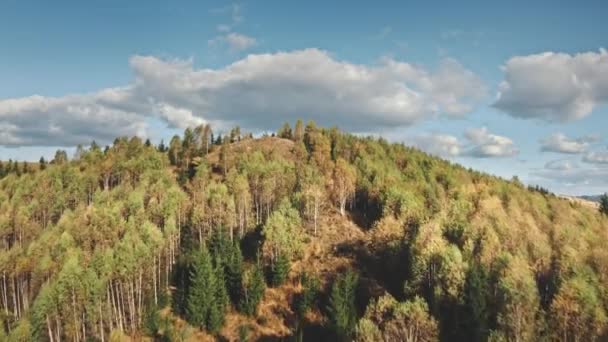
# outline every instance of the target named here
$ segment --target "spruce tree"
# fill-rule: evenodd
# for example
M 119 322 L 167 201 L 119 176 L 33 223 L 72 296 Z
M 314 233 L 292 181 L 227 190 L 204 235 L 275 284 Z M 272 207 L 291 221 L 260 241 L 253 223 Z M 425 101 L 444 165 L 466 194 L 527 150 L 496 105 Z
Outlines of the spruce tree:
M 241 301 L 240 310 L 246 314 L 252 316 L 256 314 L 259 303 L 263 297 L 266 286 L 264 280 L 264 276 L 261 267 L 257 264 L 251 272 L 250 276 L 244 290 L 243 296 Z
M 603 214 L 608 216 L 608 193 L 604 193 L 600 198 L 600 212 Z
M 338 339 L 346 341 L 349 340 L 353 333 L 357 323 L 357 315 L 355 303 L 356 297 L 356 290 L 358 283 L 358 276 L 354 273 L 350 271 L 345 274 L 338 277 L 333 284 L 330 296 L 329 311 L 330 321 L 336 334 Z
M 238 303 L 241 295 L 242 290 L 243 274 L 243 258 L 241 250 L 237 241 L 232 246 L 231 254 L 226 267 L 226 280 L 227 288 L 233 303 Z
M 271 275 L 272 285 L 276 287 L 281 285 L 287 280 L 290 269 L 290 261 L 284 253 L 280 253 L 276 261 L 273 265 Z
M 211 310 L 215 303 L 215 297 L 217 292 L 216 287 L 216 281 L 214 271 L 212 265 L 211 258 L 205 246 L 197 254 L 193 263 L 190 278 L 190 285 L 187 303 L 187 319 L 193 325 L 202 328 L 207 328 L 208 320 Z
M 229 299 L 224 280 L 224 272 L 222 267 L 219 264 L 215 269 L 215 277 L 216 282 L 214 300 L 210 308 L 207 323 L 207 330 L 212 333 L 217 333 L 224 323 L 226 310 L 229 304 Z

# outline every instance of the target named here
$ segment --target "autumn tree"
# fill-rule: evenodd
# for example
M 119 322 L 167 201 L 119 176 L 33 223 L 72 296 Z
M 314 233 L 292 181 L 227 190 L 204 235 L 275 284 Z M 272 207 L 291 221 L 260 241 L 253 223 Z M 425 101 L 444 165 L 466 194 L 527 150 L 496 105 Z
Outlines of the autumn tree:
M 292 130 L 289 124 L 289 123 L 286 122 L 279 130 L 277 133 L 277 136 L 281 138 L 288 139 L 292 139 Z
M 301 119 L 298 119 L 294 127 L 293 134 L 293 140 L 296 142 L 302 142 L 304 138 L 304 127 L 303 123 Z
M 347 203 L 354 197 L 357 173 L 356 169 L 345 160 L 340 157 L 336 162 L 333 170 L 332 185 L 332 194 L 334 199 L 338 205 L 341 215 L 344 217 Z
M 375 300 L 373 300 L 368 304 L 364 317 L 357 323 L 355 338 L 356 341 L 405 341 L 407 342 L 438 341 L 438 334 L 439 330 L 437 321 L 429 314 L 427 305 L 422 298 L 416 297 L 411 300 L 404 302 L 397 302 L 391 295 L 387 294 Z

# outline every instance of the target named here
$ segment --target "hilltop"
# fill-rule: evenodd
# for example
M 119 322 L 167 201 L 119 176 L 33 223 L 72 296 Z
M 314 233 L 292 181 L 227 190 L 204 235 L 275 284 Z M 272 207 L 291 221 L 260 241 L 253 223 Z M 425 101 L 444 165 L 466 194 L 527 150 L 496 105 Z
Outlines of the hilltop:
M 275 135 L 256 138 L 242 134 L 237 127 L 224 137 L 214 137 L 210 126 L 189 129 L 166 145 L 154 146 L 137 138 L 119 138 L 106 151 L 94 144 L 70 160 L 62 153 L 43 167 L 8 173 L 0 182 L 0 312 L 0 340 L 141 340 L 276 340 L 285 339 L 322 340 L 393 341 L 413 337 L 420 341 L 446 340 L 536 340 L 543 339 L 590 340 L 607 337 L 608 253 L 603 245 L 608 237 L 608 219 L 593 207 L 556 196 L 540 188 L 527 188 L 516 179 L 506 180 L 463 167 L 400 144 L 391 144 L 382 139 L 356 136 L 299 122 L 293 129 L 286 124 Z

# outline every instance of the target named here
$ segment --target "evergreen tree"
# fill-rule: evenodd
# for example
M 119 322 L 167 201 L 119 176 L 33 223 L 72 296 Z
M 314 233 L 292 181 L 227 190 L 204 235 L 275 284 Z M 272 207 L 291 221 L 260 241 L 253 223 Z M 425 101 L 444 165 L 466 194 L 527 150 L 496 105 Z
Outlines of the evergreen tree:
M 281 128 L 278 132 L 277 135 L 278 137 L 286 139 L 292 139 L 292 131 L 290 126 L 289 123 L 286 122 Z
M 239 303 L 241 296 L 242 289 L 243 283 L 243 258 L 241 250 L 238 242 L 232 243 L 232 249 L 230 257 L 226 266 L 226 278 L 227 288 L 233 303 Z
M 224 277 L 224 270 L 222 265 L 218 264 L 215 269 L 215 293 L 213 298 L 213 302 L 210 308 L 207 326 L 209 331 L 213 333 L 217 333 L 224 323 L 225 312 L 229 304 L 229 297 L 226 289 Z
M 604 193 L 600 198 L 600 212 L 605 215 L 608 216 L 608 193 Z
M 354 332 L 357 322 L 357 315 L 355 302 L 356 300 L 356 291 L 358 284 L 358 276 L 350 270 L 347 274 L 339 275 L 332 286 L 328 311 L 329 311 L 329 319 L 334 330 L 339 340 L 348 341 Z
M 44 157 L 40 157 L 39 164 L 39 169 L 41 170 L 45 170 L 47 165 L 47 163 Z
M 303 317 L 308 310 L 316 305 L 316 301 L 319 293 L 320 287 L 320 283 L 318 278 L 309 275 L 305 273 L 301 275 L 301 284 L 303 289 L 299 296 L 295 300 L 295 312 L 299 315 L 297 316 Z
M 243 294 L 240 305 L 240 311 L 248 315 L 252 316 L 256 315 L 258 306 L 264 294 L 266 286 L 264 279 L 263 271 L 259 265 L 256 265 L 251 271 L 247 280 L 247 282 L 244 288 Z
M 195 256 L 190 277 L 190 284 L 187 302 L 187 319 L 193 325 L 204 329 L 209 327 L 210 317 L 212 309 L 216 307 L 217 284 L 213 267 L 212 266 L 211 258 L 205 246 L 203 246 L 200 252 L 197 252 Z
M 166 152 L 167 148 L 165 145 L 164 140 L 165 139 L 161 139 L 161 140 L 157 148 L 158 151 L 162 153 Z
M 284 253 L 280 253 L 275 262 L 271 268 L 271 275 L 272 285 L 276 287 L 280 286 L 287 280 L 290 269 L 290 262 L 288 257 Z
M 487 272 L 480 263 L 475 262 L 468 271 L 464 289 L 464 300 L 466 316 L 465 318 L 466 324 L 466 331 L 469 335 L 467 339 L 470 341 L 486 341 L 489 328 L 489 320 L 490 316 L 488 304 L 489 294 L 489 286 L 490 280 Z

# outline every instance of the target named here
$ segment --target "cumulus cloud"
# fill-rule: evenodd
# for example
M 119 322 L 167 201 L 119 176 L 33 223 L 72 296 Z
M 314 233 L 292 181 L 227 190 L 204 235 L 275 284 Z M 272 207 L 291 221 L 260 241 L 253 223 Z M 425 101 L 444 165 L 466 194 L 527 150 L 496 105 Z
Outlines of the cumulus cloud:
M 472 146 L 467 152 L 468 155 L 481 158 L 496 157 L 509 157 L 517 155 L 519 151 L 515 146 L 512 140 L 506 137 L 490 133 L 486 127 L 479 128 L 471 128 L 464 133 L 466 138 Z
M 118 136 L 125 135 L 137 135 L 141 137 L 146 137 L 146 124 L 143 116 L 140 111 L 144 107 L 137 103 L 130 103 L 131 96 L 130 89 L 107 89 L 94 94 L 80 95 L 70 95 L 59 98 L 36 96 L 4 100 L 0 100 L 0 144 L 8 146 L 39 146 L 52 145 L 71 146 L 81 143 L 89 142 L 93 139 L 107 142 Z
M 462 147 L 460 142 L 457 137 L 451 135 L 439 133 L 427 133 L 425 134 L 421 134 L 410 139 L 407 143 L 420 149 L 428 153 L 442 157 L 454 157 L 460 155 L 462 151 Z
M 354 131 L 374 130 L 410 125 L 425 119 L 441 115 L 461 116 L 472 110 L 484 94 L 484 86 L 477 76 L 454 60 L 448 58 L 434 71 L 392 59 L 386 59 L 375 65 L 363 65 L 335 59 L 327 52 L 315 49 L 251 55 L 225 67 L 217 69 L 195 69 L 192 60 L 165 60 L 150 56 L 135 56 L 129 59 L 135 78 L 128 86 L 101 90 L 93 94 L 75 95 L 54 98 L 38 96 L 0 100 L 0 145 L 69 145 L 88 142 L 92 139 L 107 140 L 121 134 L 144 134 L 146 117 L 153 116 L 163 119 L 173 127 L 183 127 L 205 122 L 238 124 L 247 129 L 275 129 L 278 122 L 293 121 L 298 117 L 306 117 L 327 125 L 336 125 Z
M 564 53 L 547 52 L 525 56 L 517 56 L 509 59 L 502 68 L 506 78 L 501 82 L 494 106 L 515 117 L 526 118 L 537 118 L 549 121 L 568 121 L 580 119 L 590 114 L 595 107 L 608 102 L 608 52 L 601 48 L 599 52 L 589 52 L 572 55 Z
M 602 151 L 593 151 L 589 152 L 583 157 L 583 161 L 588 163 L 597 164 L 608 164 L 608 150 L 604 150 Z
M 444 157 L 450 157 L 465 156 L 479 158 L 508 157 L 514 156 L 519 153 L 512 140 L 506 137 L 490 133 L 485 126 L 480 128 L 471 128 L 464 132 L 464 142 L 452 135 L 440 133 L 425 133 L 406 139 L 406 143 L 416 147 L 428 153 Z
M 551 169 L 547 168 L 532 172 L 531 176 L 568 186 L 579 185 L 583 185 L 587 187 L 596 189 L 599 187 L 604 187 L 608 185 L 608 168 L 582 168 L 574 167 L 567 169 Z
M 561 133 L 555 133 L 544 139 L 541 142 L 541 151 L 546 152 L 552 152 L 570 154 L 577 154 L 585 152 L 591 143 L 598 141 L 598 136 L 590 135 L 579 138 L 570 138 L 565 135 Z

